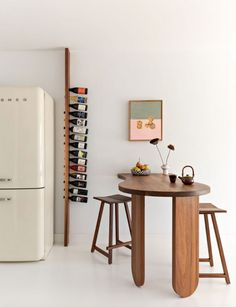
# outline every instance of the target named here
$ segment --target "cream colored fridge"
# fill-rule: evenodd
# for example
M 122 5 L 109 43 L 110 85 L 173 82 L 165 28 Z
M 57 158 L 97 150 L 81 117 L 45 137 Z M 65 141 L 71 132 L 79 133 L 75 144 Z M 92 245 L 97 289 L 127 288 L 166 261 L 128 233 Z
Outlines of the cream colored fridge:
M 54 121 L 53 100 L 43 89 L 36 87 L 0 87 L 0 261 L 34 261 L 45 259 L 53 244 L 54 190 Z

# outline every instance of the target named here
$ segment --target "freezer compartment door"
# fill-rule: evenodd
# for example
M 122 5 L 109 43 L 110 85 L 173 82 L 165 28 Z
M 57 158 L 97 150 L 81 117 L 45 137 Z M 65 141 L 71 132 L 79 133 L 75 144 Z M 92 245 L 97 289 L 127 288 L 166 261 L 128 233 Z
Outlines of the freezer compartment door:
M 43 90 L 35 87 L 29 88 L 0 87 L 0 168 L 0 188 L 36 188 L 44 186 L 44 96 L 45 94 Z
M 33 190 L 0 190 L 0 261 L 36 261 L 42 259 L 44 255 L 44 189 L 37 189 Z

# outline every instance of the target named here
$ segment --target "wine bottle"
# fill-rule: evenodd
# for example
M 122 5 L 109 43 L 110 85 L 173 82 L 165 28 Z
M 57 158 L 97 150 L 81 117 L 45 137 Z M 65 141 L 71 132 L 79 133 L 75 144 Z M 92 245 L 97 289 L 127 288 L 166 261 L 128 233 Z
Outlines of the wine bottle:
M 70 162 L 80 165 L 87 165 L 87 160 L 85 159 L 78 158 L 80 159 L 74 158 L 70 158 L 70 160 L 69 158 Z
M 87 111 L 88 108 L 87 105 L 83 104 L 70 104 L 70 106 L 69 104 L 70 108 L 81 111 Z
M 84 166 L 87 165 L 87 159 L 80 158 L 76 157 L 78 158 L 70 158 L 69 161 L 75 164 Z
M 79 150 L 72 150 L 68 152 L 70 153 L 70 154 L 76 157 L 82 158 L 86 158 L 87 156 L 87 152 Z
M 71 194 L 84 195 L 88 195 L 88 190 L 74 188 L 73 189 L 69 189 L 69 191 Z
M 87 125 L 87 120 L 81 119 L 73 119 L 69 120 L 69 122 L 80 127 L 88 126 Z
M 70 127 L 70 129 L 69 130 L 74 133 L 85 134 L 89 133 L 88 132 L 88 129 L 85 127 L 81 127 L 73 126 L 75 127 Z
M 70 115 L 74 117 L 86 119 L 87 117 L 87 113 L 85 112 L 71 111 L 73 112 L 69 112 Z
M 79 87 L 75 87 L 73 88 L 69 88 L 69 91 L 77 94 L 87 94 L 88 93 L 88 89 L 87 88 Z
M 88 202 L 88 198 L 87 197 L 77 196 L 70 196 L 69 199 L 73 202 L 78 202 L 87 203 Z
M 80 165 L 71 165 L 70 168 L 71 169 L 75 171 L 82 172 L 86 172 L 86 166 Z
M 86 181 L 82 181 L 76 180 L 74 181 L 69 181 L 70 185 L 72 185 L 76 187 L 85 188 L 86 188 L 87 184 L 87 182 Z
M 75 148 L 78 149 L 87 149 L 87 144 L 83 142 L 72 142 L 74 143 L 69 143 L 70 146 Z
M 86 180 L 87 179 L 87 175 L 86 174 L 74 173 L 70 173 L 69 176 L 75 179 L 82 180 Z
M 73 134 L 69 136 L 70 138 L 71 139 L 76 141 L 85 142 L 87 141 L 87 136 L 77 134 Z
M 87 103 L 87 97 L 79 96 L 70 96 L 70 101 L 76 103 Z

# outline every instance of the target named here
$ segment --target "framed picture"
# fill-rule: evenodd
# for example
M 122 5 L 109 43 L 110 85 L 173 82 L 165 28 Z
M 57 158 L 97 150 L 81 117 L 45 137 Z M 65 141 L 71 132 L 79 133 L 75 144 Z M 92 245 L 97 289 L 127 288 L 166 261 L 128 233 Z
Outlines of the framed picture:
M 162 107 L 162 100 L 130 100 L 129 103 L 129 141 L 147 141 L 156 138 L 162 139 L 163 129 L 162 120 L 163 122 L 162 115 L 163 114 Z

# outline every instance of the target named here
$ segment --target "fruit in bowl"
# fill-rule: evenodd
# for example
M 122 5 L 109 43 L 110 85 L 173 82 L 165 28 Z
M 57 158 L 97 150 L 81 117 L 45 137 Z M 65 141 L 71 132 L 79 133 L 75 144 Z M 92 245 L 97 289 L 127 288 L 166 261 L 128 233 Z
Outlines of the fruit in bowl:
M 131 169 L 131 171 L 132 175 L 139 176 L 145 176 L 150 175 L 151 171 L 148 165 L 146 164 L 142 164 L 139 159 L 139 161 L 135 164 L 137 165 Z

